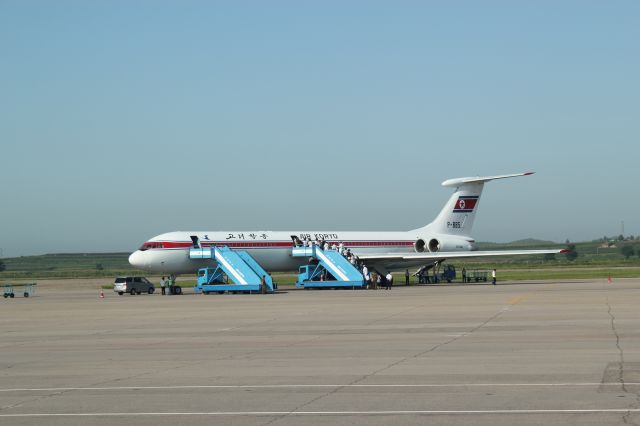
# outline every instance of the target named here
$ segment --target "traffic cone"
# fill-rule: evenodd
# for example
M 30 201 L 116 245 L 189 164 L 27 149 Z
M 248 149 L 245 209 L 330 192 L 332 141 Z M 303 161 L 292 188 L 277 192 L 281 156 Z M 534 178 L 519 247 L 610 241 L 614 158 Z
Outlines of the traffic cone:
M 608 277 L 608 283 L 611 284 L 612 282 L 611 274 L 609 274 Z
M 102 299 L 106 298 L 105 297 L 104 292 L 101 288 L 100 292 L 100 296 L 98 296 Z

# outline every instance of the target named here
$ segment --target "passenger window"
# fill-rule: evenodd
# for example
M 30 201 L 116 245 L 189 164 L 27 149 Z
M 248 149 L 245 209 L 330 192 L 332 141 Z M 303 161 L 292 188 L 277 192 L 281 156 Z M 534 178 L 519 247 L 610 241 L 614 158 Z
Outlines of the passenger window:
M 138 283 L 142 282 L 141 278 L 137 277 L 135 277 L 134 280 L 134 282 Z

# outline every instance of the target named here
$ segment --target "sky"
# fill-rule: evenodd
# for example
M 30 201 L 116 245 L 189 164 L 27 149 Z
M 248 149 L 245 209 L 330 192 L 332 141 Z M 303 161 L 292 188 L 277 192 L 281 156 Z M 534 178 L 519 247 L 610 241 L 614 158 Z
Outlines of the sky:
M 560 1 L 321 1 L 0 1 L 0 248 L 4 257 L 49 253 L 132 251 L 156 234 L 178 230 L 408 230 L 423 226 L 435 217 L 452 192 L 440 182 L 455 177 L 536 171 L 531 177 L 490 182 L 485 188 L 472 235 L 479 241 L 505 242 L 529 237 L 560 242 L 589 240 L 621 233 L 640 235 L 640 171 L 640 1 Z

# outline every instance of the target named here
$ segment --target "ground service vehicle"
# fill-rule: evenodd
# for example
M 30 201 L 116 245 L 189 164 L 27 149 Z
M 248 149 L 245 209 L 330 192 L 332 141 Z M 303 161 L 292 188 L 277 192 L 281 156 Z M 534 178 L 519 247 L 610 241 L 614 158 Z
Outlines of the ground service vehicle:
M 116 277 L 114 284 L 114 291 L 121 295 L 125 293 L 130 293 L 131 295 L 144 293 L 153 294 L 155 290 L 154 285 L 144 277 L 133 277 Z

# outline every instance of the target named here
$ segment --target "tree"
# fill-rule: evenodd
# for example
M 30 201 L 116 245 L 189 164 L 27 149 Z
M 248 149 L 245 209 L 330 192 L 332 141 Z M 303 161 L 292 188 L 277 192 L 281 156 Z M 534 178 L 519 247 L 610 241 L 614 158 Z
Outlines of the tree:
M 543 256 L 543 261 L 555 261 L 556 259 L 555 254 L 553 253 L 548 253 Z
M 6 268 L 6 266 L 2 260 L 0 260 L 0 272 L 4 271 Z
M 96 266 L 96 270 L 103 270 L 104 268 L 102 264 L 101 263 L 97 263 Z
M 623 233 L 622 235 L 621 233 L 618 237 L 618 241 L 623 241 L 624 239 Z
M 578 251 L 577 253 L 575 244 L 568 244 L 567 249 L 570 251 L 565 252 L 565 255 L 568 261 L 574 261 L 578 256 Z
M 634 247 L 629 244 L 626 244 L 621 246 L 620 250 L 625 259 L 628 259 L 635 254 L 635 250 Z

